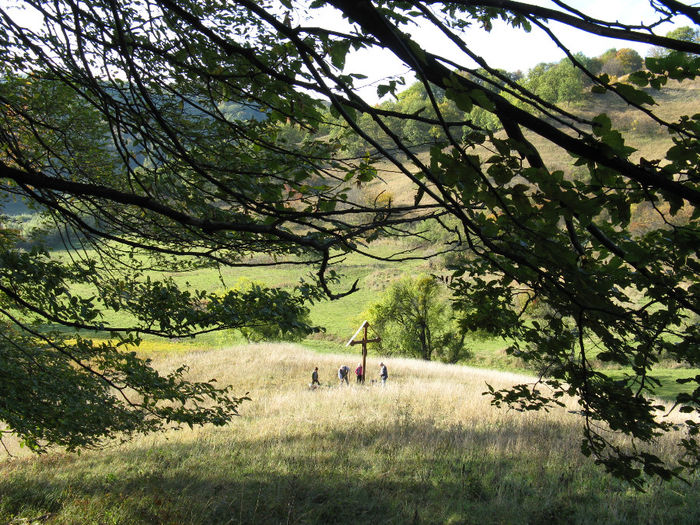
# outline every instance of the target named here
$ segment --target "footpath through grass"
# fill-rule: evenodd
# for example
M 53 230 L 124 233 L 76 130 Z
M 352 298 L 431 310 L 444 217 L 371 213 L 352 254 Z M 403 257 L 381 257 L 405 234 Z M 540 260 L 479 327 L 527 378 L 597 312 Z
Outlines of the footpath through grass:
M 687 524 L 700 522 L 700 482 L 653 484 L 642 494 L 609 477 L 578 452 L 582 420 L 567 410 L 526 415 L 492 408 L 483 394 L 486 382 L 498 387 L 529 379 L 511 374 L 402 359 L 386 359 L 390 375 L 386 388 L 377 385 L 338 387 L 335 372 L 340 363 L 354 364 L 354 354 L 317 353 L 296 345 L 253 345 L 167 356 L 156 353 L 153 361 L 164 370 L 187 361 L 196 380 L 217 377 L 221 384 L 233 384 L 241 394 L 248 391 L 252 400 L 241 406 L 241 417 L 226 427 L 174 431 L 79 455 L 53 452 L 39 458 L 19 457 L 0 462 L 0 523 L 27 522 L 39 517 L 49 524 L 127 524 L 410 523 L 491 524 L 622 523 Z M 323 388 L 307 389 L 312 367 L 319 366 Z M 674 453 L 669 441 L 661 440 L 654 451 L 665 456 Z M 371 379 L 376 377 L 378 359 L 371 357 L 368 366 Z

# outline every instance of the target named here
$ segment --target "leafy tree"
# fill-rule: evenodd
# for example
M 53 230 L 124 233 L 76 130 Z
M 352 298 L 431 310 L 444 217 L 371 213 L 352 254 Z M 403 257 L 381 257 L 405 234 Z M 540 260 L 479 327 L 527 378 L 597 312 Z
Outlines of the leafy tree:
M 348 251 L 372 252 L 370 240 L 381 234 L 422 235 L 413 225 L 452 217 L 461 227 L 442 221 L 452 238 L 434 252 L 470 250 L 455 269 L 453 290 L 464 328 L 487 330 L 516 341 L 513 349 L 525 358 L 546 356 L 556 374 L 544 380 L 551 389 L 528 384 L 493 393 L 495 402 L 530 410 L 556 404 L 567 393 L 579 399 L 584 431 L 583 450 L 614 474 L 639 484 L 642 475 L 677 476 L 676 465 L 695 468 L 700 458 L 696 417 L 700 404 L 700 377 L 686 378 L 695 390 L 677 397 L 677 409 L 691 414 L 678 444 L 685 455 L 667 464 L 651 451 L 657 435 L 673 431 L 653 397 L 655 367 L 661 355 L 693 368 L 700 365 L 700 330 L 693 320 L 700 303 L 698 282 L 700 116 L 660 113 L 652 95 L 670 83 L 695 78 L 700 70 L 699 43 L 655 35 L 656 20 L 635 28 L 557 2 L 554 8 L 507 0 L 463 2 L 365 0 L 251 1 L 138 0 L 130 3 L 26 0 L 23 5 L 39 14 L 38 24 L 11 6 L 0 9 L 0 39 L 5 47 L 0 105 L 0 177 L 3 191 L 29 199 L 73 235 L 81 258 L 29 257 L 17 249 L 13 231 L 3 227 L 2 316 L 26 337 L 13 337 L 4 348 L 17 348 L 15 371 L 27 378 L 46 370 L 27 357 L 60 340 L 56 334 L 38 331 L 30 321 L 71 329 L 107 331 L 125 338 L 147 333 L 179 336 L 246 323 L 244 296 L 234 294 L 226 301 L 205 298 L 165 280 L 149 280 L 144 269 L 169 270 L 204 264 L 302 263 L 314 267 L 315 277 L 284 298 L 278 292 L 261 290 L 273 311 L 283 302 L 298 306 L 305 300 L 351 292 L 333 288 L 332 264 Z M 499 72 L 470 48 L 465 28 L 490 30 L 497 19 L 523 31 L 544 31 L 597 92 L 618 98 L 668 131 L 669 146 L 659 158 L 641 158 L 608 116 L 560 106 Z M 365 100 L 357 93 L 367 71 L 351 68 L 346 56 L 357 50 L 390 52 L 410 69 L 423 85 L 433 114 L 388 110 Z M 647 70 L 632 73 L 627 82 L 613 81 L 576 57 L 556 35 L 563 28 L 667 48 L 668 55 L 646 59 Z M 350 187 L 377 177 L 370 158 L 347 158 L 337 138 L 317 136 L 313 131 L 339 125 L 365 143 L 417 188 L 410 205 L 374 206 L 354 197 Z M 118 358 L 99 362 L 99 345 L 74 344 L 69 338 L 55 355 L 73 362 L 99 385 L 139 382 L 146 397 L 153 384 L 133 366 L 117 369 Z M 391 127 L 394 121 L 429 124 L 435 142 L 426 161 Z M 675 0 L 650 1 L 659 19 L 700 21 L 697 9 Z M 414 21 L 434 28 L 448 38 L 463 57 L 440 57 L 423 37 L 430 31 L 409 32 Z M 552 314 L 547 323 L 522 323 L 516 295 L 548 304 Z M 632 206 L 651 205 L 663 225 L 636 235 L 629 230 Z M 538 149 L 542 145 L 571 160 L 577 176 L 551 168 Z M 322 6 L 348 20 L 351 30 L 306 17 Z M 278 140 L 281 123 L 308 130 L 310 136 L 298 145 Z M 609 377 L 590 357 L 593 353 L 630 371 L 624 379 Z M 250 108 L 264 118 L 240 119 L 221 110 L 227 102 Z M 466 117 L 455 121 L 443 118 L 439 89 Z M 94 413 L 93 435 L 106 435 L 120 427 Z M 475 110 L 488 112 L 499 125 L 481 127 L 469 118 Z M 14 430 L 32 414 L 28 403 L 15 405 Z M 377 85 L 379 95 L 396 93 L 402 82 L 394 78 Z M 61 417 L 32 420 L 31 428 L 56 428 Z M 128 324 L 111 322 L 107 313 L 119 309 L 132 315 Z M 74 280 L 93 286 L 85 296 L 70 291 Z M 178 399 L 200 396 L 184 383 Z M 168 419 L 147 403 L 142 414 Z M 372 255 L 399 261 L 418 254 Z M 466 129 L 459 138 L 451 131 L 458 126 Z M 325 118 L 326 103 L 336 121 Z M 455 66 L 477 62 L 474 70 Z M 232 413 L 222 409 L 220 422 Z
M 383 351 L 429 360 L 436 358 L 453 363 L 466 357 L 468 352 L 464 345 L 465 332 L 459 328 L 459 324 L 445 294 L 445 289 L 433 276 L 424 275 L 413 278 L 407 277 L 393 283 L 379 300 L 371 305 L 366 314 L 371 325 L 381 336 L 381 347 Z
M 696 27 L 682 26 L 668 32 L 665 37 L 669 38 L 694 43 L 700 43 L 700 30 Z M 667 48 L 661 47 L 655 47 L 650 51 L 650 56 L 658 58 L 668 55 L 670 52 Z
M 434 114 L 434 112 L 427 102 L 427 93 L 422 83 L 417 82 L 397 95 L 397 101 L 392 108 L 399 111 L 403 114 L 408 113 L 426 112 Z M 430 125 L 420 121 L 404 121 L 400 120 L 401 127 L 400 131 L 407 142 L 417 144 L 424 143 L 429 136 L 429 131 Z
M 279 323 L 278 316 L 263 312 L 258 316 L 259 320 L 251 322 L 239 328 L 240 333 L 245 337 L 248 342 L 277 341 L 299 341 L 309 334 L 311 323 L 308 309 L 304 308 L 292 313 L 288 323 Z M 259 296 L 265 287 L 263 282 L 241 278 L 234 287 L 235 291 L 248 293 L 253 297 Z M 266 304 L 254 302 L 249 305 L 251 309 L 266 308 Z
M 667 38 L 670 38 L 683 41 L 696 43 L 700 42 L 700 29 L 687 26 L 683 26 L 670 31 L 666 35 Z
M 637 51 L 629 48 L 624 48 L 617 51 L 616 57 L 622 66 L 623 74 L 631 73 L 642 69 L 643 61 Z
M 547 102 L 573 102 L 580 101 L 584 92 L 585 79 L 582 71 L 578 68 L 568 59 L 564 59 L 557 64 L 539 64 L 529 71 L 524 84 L 527 89 Z M 588 60 L 580 54 L 577 60 L 582 61 Z
M 601 64 L 601 71 L 611 76 L 619 76 L 635 72 L 642 69 L 643 61 L 641 57 L 635 50 L 628 48 L 624 48 L 619 50 L 615 49 L 610 49 L 598 58 Z

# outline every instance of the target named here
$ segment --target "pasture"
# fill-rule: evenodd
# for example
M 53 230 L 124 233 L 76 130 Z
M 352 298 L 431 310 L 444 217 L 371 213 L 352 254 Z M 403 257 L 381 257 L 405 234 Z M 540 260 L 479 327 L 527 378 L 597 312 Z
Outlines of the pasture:
M 339 364 L 356 365 L 357 354 L 318 353 L 296 344 L 262 344 L 183 352 L 153 352 L 158 369 L 169 370 L 187 361 L 194 379 L 217 378 L 220 383 L 235 385 L 236 391 L 252 398 L 240 407 L 240 417 L 228 426 L 174 430 L 74 455 L 56 450 L 38 458 L 31 455 L 5 440 L 14 457 L 5 457 L 0 464 L 0 523 L 115 524 L 420 523 L 480 524 L 499 523 L 672 523 L 676 525 L 700 522 L 700 484 L 695 477 L 690 484 L 653 482 L 643 494 L 606 475 L 579 452 L 582 422 L 572 399 L 567 409 L 537 413 L 521 413 L 493 408 L 484 393 L 487 381 L 496 388 L 533 379 L 527 376 L 397 358 L 386 359 L 390 376 L 386 388 L 376 385 L 338 387 L 336 373 Z M 315 365 L 319 368 L 322 388 L 309 391 L 310 373 Z M 376 379 L 379 357 L 369 356 L 368 379 Z M 668 441 L 662 439 L 654 449 L 663 456 L 674 455 Z

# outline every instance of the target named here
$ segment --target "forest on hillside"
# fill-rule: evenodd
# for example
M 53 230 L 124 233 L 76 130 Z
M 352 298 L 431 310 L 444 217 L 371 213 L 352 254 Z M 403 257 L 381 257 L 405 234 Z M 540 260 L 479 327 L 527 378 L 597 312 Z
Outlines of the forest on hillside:
M 508 89 L 513 84 L 520 85 L 548 104 L 563 103 L 573 105 L 592 113 L 596 111 L 616 111 L 621 128 L 651 137 L 665 138 L 664 129 L 649 120 L 639 119 L 631 109 L 617 107 L 611 97 L 594 93 L 594 80 L 586 71 L 595 75 L 603 74 L 613 81 L 644 69 L 645 59 L 631 48 L 611 49 L 596 57 L 588 57 L 580 53 L 553 63 L 540 63 L 525 73 L 521 71 L 510 72 L 502 70 L 490 73 L 483 69 L 463 71 L 462 75 L 489 89 L 496 87 L 497 92 L 518 104 L 518 100 Z M 423 82 L 416 82 L 408 87 L 395 83 L 380 87 L 378 93 L 389 99 L 377 105 L 389 130 L 415 151 L 427 151 L 432 147 L 444 144 L 443 130 L 435 123 L 437 115 Z M 356 157 L 378 160 L 382 157 L 373 146 L 354 132 L 331 106 L 322 101 L 322 117 L 315 128 L 301 126 L 289 119 L 284 120 L 278 125 L 277 140 L 282 144 L 302 144 L 319 138 L 332 141 L 337 149 L 337 158 Z M 460 108 L 458 102 L 446 95 L 444 89 L 432 85 L 433 97 L 454 138 L 459 141 L 472 140 L 480 132 L 497 132 L 502 129 L 500 122 L 491 112 L 472 104 Z M 32 210 L 26 200 L 6 196 L 1 209 L 12 224 L 23 231 L 33 231 L 45 246 L 63 249 L 63 244 L 57 225 L 39 219 L 35 213 L 38 209 L 35 202 Z M 257 105 L 223 101 L 220 106 L 221 112 L 233 121 L 256 122 L 268 117 Z M 359 114 L 356 123 L 378 143 L 390 148 L 390 141 L 370 114 Z M 698 34 L 691 27 L 683 27 L 669 33 L 684 39 L 697 40 Z M 638 210 L 641 222 L 653 220 L 652 214 L 645 208 Z M 381 198 L 386 201 L 394 192 L 388 187 Z M 194 105 L 185 105 L 185 113 L 197 113 Z M 663 51 L 656 50 L 648 58 L 652 60 Z M 585 69 L 577 67 L 576 63 L 584 65 Z M 376 197 L 376 191 L 367 198 Z M 403 118 L 410 114 L 415 118 Z

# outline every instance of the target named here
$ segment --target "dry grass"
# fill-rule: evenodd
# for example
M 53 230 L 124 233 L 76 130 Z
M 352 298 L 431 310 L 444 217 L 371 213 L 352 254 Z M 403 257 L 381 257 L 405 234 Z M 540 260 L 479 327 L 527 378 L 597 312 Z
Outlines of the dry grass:
M 335 372 L 340 364 L 356 365 L 357 355 L 316 354 L 300 346 L 263 344 L 155 358 L 159 368 L 168 369 L 188 361 L 194 377 L 239 385 L 239 394 L 248 391 L 252 400 L 241 407 L 241 417 L 226 427 L 173 431 L 78 455 L 55 452 L 41 458 L 7 458 L 0 467 L 0 521 L 51 514 L 47 523 L 597 523 L 692 523 L 697 521 L 697 485 L 654 485 L 643 495 L 604 475 L 578 452 L 581 418 L 564 410 L 524 414 L 492 408 L 483 393 L 487 381 L 497 388 L 532 379 L 525 376 L 402 359 L 386 359 L 390 375 L 386 388 L 377 385 L 338 387 Z M 323 388 L 309 391 L 310 372 L 318 365 Z M 368 360 L 369 378 L 376 377 L 379 359 Z M 670 455 L 670 443 L 661 442 L 657 451 Z

